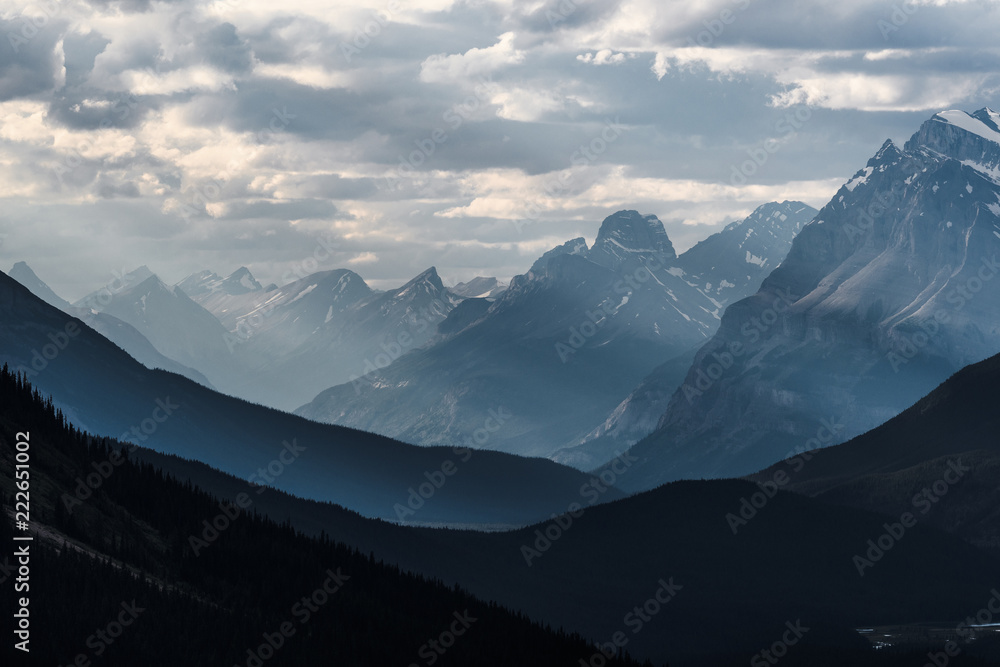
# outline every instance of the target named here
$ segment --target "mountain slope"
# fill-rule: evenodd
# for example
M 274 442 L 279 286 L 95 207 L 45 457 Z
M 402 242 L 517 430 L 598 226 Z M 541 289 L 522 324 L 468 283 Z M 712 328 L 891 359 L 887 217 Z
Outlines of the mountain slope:
M 417 506 L 415 512 L 402 514 L 405 520 L 423 522 L 520 524 L 562 510 L 579 497 L 581 487 L 591 482 L 587 476 L 548 461 L 530 460 L 489 452 L 470 452 L 462 447 L 479 433 L 500 433 L 518 420 L 503 405 L 481 415 L 477 424 L 441 448 L 425 449 L 337 426 L 323 425 L 215 393 L 179 376 L 145 368 L 87 326 L 39 300 L 17 282 L 0 273 L 0 360 L 25 371 L 36 387 L 52 395 L 74 424 L 99 434 L 121 434 L 151 448 L 196 459 L 246 479 L 253 479 L 311 498 L 333 501 L 370 516 L 398 520 L 400 507 Z
M 357 274 L 344 269 L 310 276 L 261 297 L 266 299 L 263 306 L 243 317 L 236 329 L 237 343 L 234 352 L 244 368 L 242 395 L 249 399 L 290 411 L 331 385 L 358 378 L 387 365 L 400 356 L 426 343 L 434 334 L 436 327 L 460 301 L 443 286 L 435 269 L 431 267 L 398 288 L 382 292 L 372 291 Z
M 329 386 L 357 378 L 389 364 L 400 355 L 426 343 L 460 298 L 444 287 L 433 266 L 398 288 L 384 292 L 372 290 L 358 274 L 344 268 L 311 274 L 282 287 L 262 288 L 245 267 L 224 279 L 209 271 L 193 274 L 176 286 L 193 292 L 192 298 L 216 316 L 228 331 L 226 342 L 237 368 L 232 371 L 231 384 L 240 397 L 284 410 L 294 409 Z
M 67 312 L 72 308 L 71 304 L 57 295 L 48 285 L 41 280 L 27 264 L 26 262 L 21 261 L 14 264 L 8 275 L 12 278 L 20 283 L 41 299 L 54 307 Z
M 1000 465 L 1000 442 L 996 437 L 1000 424 L 1000 417 L 995 409 L 995 397 L 1000 394 L 1000 359 L 999 355 L 963 369 L 901 414 L 875 429 L 841 445 L 806 454 L 800 461 L 781 462 L 751 477 L 755 481 L 771 479 L 781 470 L 796 469 L 785 488 L 836 503 L 895 514 L 913 507 L 915 498 L 930 524 L 959 535 L 972 543 L 1000 554 L 1000 491 L 996 483 Z M 957 462 L 966 469 L 960 477 L 950 472 L 947 478 L 960 480 L 944 494 L 922 495 L 924 489 L 941 490 L 940 480 L 951 466 L 949 462 Z
M 152 369 L 160 369 L 181 375 L 210 389 L 216 389 L 206 377 L 196 370 L 175 361 L 163 355 L 134 327 L 123 321 L 105 313 L 94 313 L 75 309 L 68 314 L 75 315 L 98 333 L 108 339 L 146 367 Z
M 714 338 L 701 349 L 682 386 L 673 396 L 654 433 L 632 448 L 644 469 L 628 481 L 629 489 L 649 488 L 675 478 L 747 474 L 772 462 L 821 433 L 826 419 L 841 425 L 823 444 L 835 444 L 872 428 L 899 413 L 961 367 L 993 355 L 1000 345 L 1000 292 L 989 283 L 1000 269 L 1000 134 L 988 127 L 989 110 L 970 115 L 960 111 L 936 114 L 900 149 L 888 140 L 866 166 L 847 182 L 796 238 L 785 261 L 766 278 L 757 294 L 729 307 Z
M 745 219 L 731 223 L 722 230 L 695 245 L 679 256 L 677 264 L 690 279 L 723 304 L 732 303 L 756 292 L 764 278 L 782 262 L 790 249 L 793 241 L 804 225 L 813 219 L 819 211 L 800 201 L 767 202 L 758 207 Z
M 222 278 L 213 272 L 209 271 L 203 271 L 189 276 L 177 284 L 187 295 L 193 298 L 210 294 L 220 293 L 224 295 L 235 296 L 263 290 L 261 285 L 246 267 L 241 267 L 225 278 Z
M 186 366 L 196 369 L 218 388 L 229 393 L 237 394 L 240 386 L 234 379 L 238 365 L 227 342 L 228 332 L 212 314 L 190 299 L 182 290 L 166 285 L 153 273 L 135 283 L 136 279 L 149 272 L 144 266 L 135 272 L 128 274 L 122 279 L 123 287 L 115 291 L 100 291 L 77 302 L 76 306 L 114 317 L 132 326 L 162 354 Z
M 677 387 L 681 384 L 696 355 L 698 346 L 655 367 L 609 415 L 606 419 L 578 442 L 556 451 L 551 457 L 554 461 L 584 470 L 592 469 L 618 455 L 656 429 L 659 418 Z

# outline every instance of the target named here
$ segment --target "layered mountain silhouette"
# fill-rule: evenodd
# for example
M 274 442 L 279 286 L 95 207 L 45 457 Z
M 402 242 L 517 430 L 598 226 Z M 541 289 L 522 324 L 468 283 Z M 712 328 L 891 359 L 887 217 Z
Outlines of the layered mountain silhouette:
M 230 394 L 238 394 L 238 384 L 235 379 L 239 366 L 227 344 L 227 330 L 213 315 L 191 299 L 183 290 L 168 285 L 144 266 L 126 274 L 110 286 L 86 296 L 72 305 L 91 313 L 110 316 L 131 326 L 152 344 L 163 355 L 187 367 L 194 368 L 206 377 L 212 385 Z
M 325 533 L 307 537 L 285 518 L 265 517 L 249 502 L 210 494 L 139 460 L 136 449 L 119 457 L 119 442 L 82 433 L 66 424 L 63 414 L 4 367 L 0 374 L 0 500 L 8 510 L 14 499 L 14 443 L 28 438 L 31 450 L 32 518 L 30 531 L 18 530 L 16 543 L 7 510 L 0 513 L 0 538 L 29 556 L 0 556 L 3 587 L 0 603 L 3 632 L 11 637 L 18 626 L 10 567 L 30 562 L 30 586 L 19 586 L 21 596 L 30 595 L 30 653 L 15 650 L 13 640 L 2 643 L 0 658 L 8 665 L 108 664 L 113 665 L 199 666 L 277 664 L 337 664 L 374 665 L 423 663 L 493 665 L 566 665 L 593 650 L 582 636 L 544 627 L 519 613 L 475 598 L 464 590 L 406 572 Z M 639 663 L 623 656 L 606 662 L 617 667 L 639 667 Z M 81 494 L 78 480 L 97 474 L 97 480 Z M 268 498 L 243 482 L 243 497 Z M 385 529 L 389 525 L 370 520 L 371 527 Z M 18 577 L 27 581 L 26 567 Z
M 182 375 L 209 388 L 213 388 L 211 383 L 199 372 L 164 355 L 135 327 L 114 316 L 87 308 L 74 306 L 57 295 L 47 284 L 43 282 L 25 262 L 19 262 L 14 265 L 9 275 L 27 288 L 40 299 L 66 313 L 79 318 L 96 331 L 119 347 L 148 368 L 158 368 Z M 106 297 L 110 298 L 110 290 Z
M 27 375 L 34 385 L 51 396 L 73 424 L 97 434 L 119 437 L 158 450 L 201 461 L 258 484 L 284 489 L 305 497 L 336 502 L 369 516 L 420 523 L 521 524 L 559 512 L 580 498 L 581 488 L 590 483 L 590 477 L 551 462 L 469 449 L 477 438 L 500 433 L 516 423 L 517 415 L 502 405 L 483 413 L 474 427 L 438 448 L 421 448 L 362 432 L 315 422 L 217 393 L 176 374 L 146 368 L 84 323 L 48 305 L 6 274 L 0 274 L 0 361 Z M 621 494 L 611 490 L 601 500 L 615 499 Z M 161 290 L 159 283 L 151 283 L 150 290 Z
M 298 500 L 273 489 L 257 495 L 256 487 L 195 462 L 135 448 L 83 501 L 74 495 L 77 480 L 111 457 L 114 440 L 90 438 L 67 426 L 55 407 L 6 372 L 0 374 L 0 446 L 9 462 L 15 428 L 30 428 L 36 465 L 39 547 L 64 552 L 46 567 L 53 596 L 57 581 L 109 582 L 111 590 L 90 596 L 112 605 L 140 590 L 183 619 L 208 617 L 272 619 L 288 614 L 289 589 L 312 591 L 308 576 L 339 565 L 354 583 L 335 599 L 338 628 L 351 627 L 361 619 L 379 629 L 378 639 L 395 647 L 414 627 L 409 623 L 380 625 L 412 601 L 405 591 L 421 596 L 422 615 L 451 614 L 446 605 L 462 604 L 486 614 L 486 606 L 456 588 L 423 584 L 392 566 L 424 575 L 525 614 L 516 621 L 491 604 L 494 622 L 535 647 L 524 661 L 544 655 L 556 665 L 590 661 L 613 636 L 631 655 L 673 665 L 721 665 L 747 662 L 791 628 L 800 630 L 782 665 L 903 665 L 921 661 L 940 639 L 921 638 L 921 627 L 954 627 L 989 602 L 996 569 L 996 559 L 926 524 L 908 528 L 862 577 L 854 561 L 894 518 L 775 490 L 735 534 L 729 516 L 742 510 L 741 500 L 762 490 L 755 483 L 734 480 L 675 483 L 628 499 L 573 511 L 520 530 L 490 533 L 409 528 L 366 519 L 336 506 Z M 251 636 L 232 643 L 197 631 L 197 623 L 189 631 L 203 649 L 188 664 L 203 664 L 201 652 L 243 651 Z M 987 628 L 961 645 L 965 665 L 991 664 L 978 658 L 998 649 Z M 38 616 L 39 623 L 89 623 L 91 610 L 53 604 Z M 892 623 L 905 631 L 882 641 L 893 648 L 875 651 L 856 629 Z M 581 632 L 589 646 L 563 633 L 549 636 L 526 627 L 528 621 Z M 250 495 L 253 503 L 225 521 L 214 519 L 242 495 Z M 247 594 L 246 578 L 253 573 L 276 586 Z M 308 656 L 322 634 L 306 633 L 296 655 Z M 331 655 L 350 655 L 351 647 L 319 643 Z M 458 664 L 491 664 L 491 657 L 473 658 L 462 652 Z M 485 635 L 466 650 L 493 645 Z M 142 634 L 151 643 L 166 641 L 151 631 Z M 80 586 L 69 586 L 63 595 L 79 595 Z M 137 650 L 130 641 L 117 650 Z M 181 650 L 163 647 L 166 656 Z

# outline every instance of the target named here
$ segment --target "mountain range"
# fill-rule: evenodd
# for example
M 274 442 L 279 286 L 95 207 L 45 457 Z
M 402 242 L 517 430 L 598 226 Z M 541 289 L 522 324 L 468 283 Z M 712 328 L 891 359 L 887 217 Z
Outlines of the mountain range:
M 544 254 L 491 303 L 463 310 L 461 323 L 444 322 L 445 331 L 429 345 L 372 374 L 368 381 L 343 384 L 320 394 L 296 413 L 318 420 L 369 430 L 418 444 L 434 444 L 467 425 L 485 406 L 501 400 L 523 415 L 517 429 L 490 443 L 488 447 L 525 455 L 551 457 L 564 447 L 584 441 L 658 362 L 676 357 L 709 339 L 727 302 L 755 290 L 767 269 L 778 264 L 796 232 L 816 211 L 798 201 L 764 206 L 678 257 L 661 223 L 655 216 L 624 210 L 604 219 L 592 247 L 582 238 L 571 240 Z M 585 455 L 560 453 L 560 461 L 583 468 L 601 463 L 634 442 L 606 438 L 599 449 Z
M 484 276 L 446 289 L 433 266 L 396 290 L 373 291 L 358 274 L 346 269 L 324 270 L 283 285 L 262 286 L 245 266 L 224 277 L 205 269 L 170 287 L 143 265 L 69 306 L 20 262 L 13 273 L 40 297 L 96 327 L 148 367 L 169 369 L 230 395 L 324 421 L 368 430 L 420 445 L 441 443 L 473 425 L 481 412 L 500 404 L 519 407 L 520 426 L 489 442 L 489 448 L 551 458 L 585 469 L 607 460 L 652 430 L 647 419 L 632 416 L 638 406 L 647 411 L 658 408 L 628 395 L 633 389 L 644 397 L 670 392 L 679 384 L 680 370 L 650 372 L 650 358 L 670 369 L 712 334 L 727 303 L 754 290 L 768 270 L 779 263 L 796 232 L 816 212 L 801 202 L 768 203 L 678 257 L 658 218 L 621 210 L 603 222 L 592 248 L 580 237 L 551 250 L 508 285 Z M 571 410 L 553 408 L 564 391 L 576 397 Z

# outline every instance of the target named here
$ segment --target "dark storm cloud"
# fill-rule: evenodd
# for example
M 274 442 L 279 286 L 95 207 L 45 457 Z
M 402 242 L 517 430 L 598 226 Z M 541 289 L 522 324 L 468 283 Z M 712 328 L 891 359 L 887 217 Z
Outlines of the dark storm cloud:
M 23 16 L 9 20 L 0 18 L 0 102 L 13 99 L 31 96 L 51 90 L 56 86 L 60 62 L 57 44 L 61 38 L 66 22 L 60 18 L 34 17 L 38 20 Z
M 189 108 L 188 119 L 193 125 L 213 126 L 220 125 L 239 132 L 252 132 L 265 141 L 276 132 L 284 132 L 310 139 L 350 140 L 377 126 L 368 104 L 372 101 L 372 95 L 365 96 L 345 89 L 320 89 L 299 84 L 286 79 L 255 78 L 237 83 L 235 90 L 203 96 L 193 100 Z M 388 97 L 383 91 L 373 97 Z
M 304 43 L 325 44 L 331 41 L 332 32 L 329 26 L 312 18 L 292 15 L 281 15 L 268 21 L 261 27 L 246 33 L 245 37 L 251 45 L 255 56 L 263 63 L 291 63 L 296 61 Z M 294 30 L 299 39 L 290 40 L 281 33 L 288 30 Z
M 138 98 L 129 93 L 105 91 L 93 88 L 67 88 L 52 95 L 49 110 L 49 116 L 52 120 L 75 130 L 92 130 L 113 128 L 130 129 L 140 126 L 145 116 L 159 104 L 155 98 Z
M 66 87 L 74 87 L 84 84 L 92 71 L 97 57 L 112 41 L 96 32 L 89 32 L 82 34 L 71 32 L 64 37 L 63 48 L 65 55 Z
M 249 72 L 253 64 L 253 53 L 247 41 L 237 34 L 236 27 L 229 23 L 222 23 L 197 34 L 194 41 L 197 52 L 204 61 L 224 71 L 236 74 L 243 74 Z

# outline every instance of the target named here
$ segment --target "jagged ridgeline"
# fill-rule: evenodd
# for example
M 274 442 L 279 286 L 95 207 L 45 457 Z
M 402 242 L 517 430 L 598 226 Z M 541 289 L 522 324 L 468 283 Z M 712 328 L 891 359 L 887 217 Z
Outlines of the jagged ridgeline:
M 188 483 L 182 484 L 151 466 L 124 458 L 83 503 L 70 502 L 79 479 L 96 472 L 93 463 L 108 462 L 123 444 L 111 439 L 93 437 L 72 427 L 54 405 L 4 366 L 0 376 L 0 477 L 5 512 L 0 527 L 4 556 L 0 556 L 0 612 L 4 620 L 3 665 L 62 665 L 81 664 L 130 666 L 333 665 L 456 665 L 571 665 L 594 650 L 582 638 L 531 623 L 525 616 L 479 601 L 460 589 L 405 572 L 327 538 L 313 539 L 256 514 L 240 517 L 196 556 L 189 539 L 205 519 L 219 514 L 219 500 Z M 15 575 L 9 575 L 10 511 L 13 498 L 13 448 L 18 431 L 30 431 L 32 520 L 37 533 L 32 546 L 30 590 L 31 636 L 30 655 L 14 650 L 11 639 Z M 607 661 L 607 665 L 639 665 L 623 657 Z

